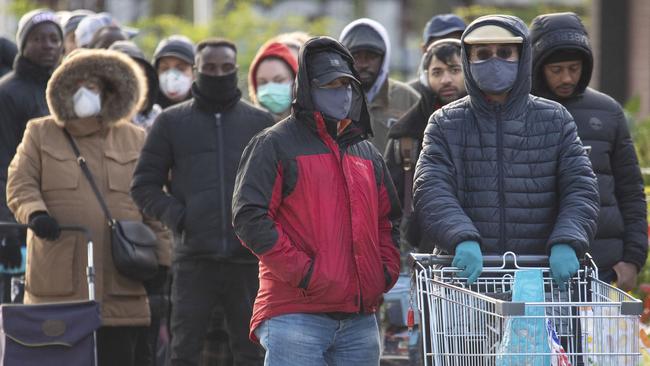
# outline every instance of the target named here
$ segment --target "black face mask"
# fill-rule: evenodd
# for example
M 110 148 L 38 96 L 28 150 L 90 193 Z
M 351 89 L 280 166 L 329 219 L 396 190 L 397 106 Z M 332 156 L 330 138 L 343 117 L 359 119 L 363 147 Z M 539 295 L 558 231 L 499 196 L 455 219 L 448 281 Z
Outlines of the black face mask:
M 213 76 L 198 72 L 195 84 L 193 87 L 193 93 L 195 97 L 203 107 L 205 107 L 211 111 L 218 112 L 228 109 L 238 102 L 241 96 L 241 91 L 237 88 L 238 80 L 236 72 L 221 76 Z

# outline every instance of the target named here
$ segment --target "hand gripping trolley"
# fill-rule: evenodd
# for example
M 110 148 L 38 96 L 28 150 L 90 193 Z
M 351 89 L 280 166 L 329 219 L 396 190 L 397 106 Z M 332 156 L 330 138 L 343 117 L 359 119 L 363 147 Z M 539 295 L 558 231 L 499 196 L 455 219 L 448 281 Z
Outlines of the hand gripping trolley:
M 62 226 L 61 230 L 77 231 L 83 233 L 87 239 L 87 277 L 89 300 L 85 301 L 39 304 L 29 305 L 7 304 L 0 306 L 0 366 L 59 366 L 64 365 L 97 366 L 96 332 L 101 323 L 99 305 L 95 300 L 93 246 L 89 231 L 85 228 L 78 226 Z M 29 226 L 12 223 L 0 223 L 0 228 L 29 228 Z
M 500 256 L 485 256 L 483 275 L 473 284 L 468 287 L 466 279 L 457 277 L 459 270 L 450 265 L 454 257 L 411 253 L 410 260 L 413 270 L 412 296 L 416 297 L 420 318 L 424 364 L 440 366 L 480 365 L 503 366 L 509 365 L 526 366 L 568 366 L 587 365 L 636 366 L 640 364 L 639 341 L 639 319 L 643 309 L 640 301 L 598 279 L 598 271 L 590 256 L 583 261 L 577 274 L 568 282 L 566 291 L 562 291 L 553 283 L 548 266 L 548 256 L 516 256 L 512 251 Z M 522 277 L 516 274 L 520 272 L 538 274 L 537 289 L 533 293 L 535 301 L 513 301 L 513 292 L 521 291 Z

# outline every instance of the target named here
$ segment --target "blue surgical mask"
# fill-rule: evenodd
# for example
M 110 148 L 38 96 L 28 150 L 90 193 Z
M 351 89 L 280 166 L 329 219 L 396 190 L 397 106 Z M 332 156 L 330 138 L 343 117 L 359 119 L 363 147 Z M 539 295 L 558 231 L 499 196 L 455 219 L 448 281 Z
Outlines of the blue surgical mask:
M 292 96 L 291 88 L 293 84 L 289 83 L 277 83 L 272 82 L 259 86 L 257 90 L 257 98 L 260 104 L 274 114 L 280 114 L 286 111 L 291 106 Z
M 490 94 L 501 94 L 510 90 L 513 86 L 517 77 L 518 69 L 518 61 L 508 61 L 497 57 L 493 57 L 484 61 L 474 62 L 470 63 L 470 71 L 479 88 L 484 92 Z
M 342 120 L 348 117 L 351 108 L 352 100 L 352 89 L 351 85 L 349 85 L 336 88 L 324 88 L 312 87 L 311 92 L 312 99 L 315 109 L 325 115 L 338 121 Z

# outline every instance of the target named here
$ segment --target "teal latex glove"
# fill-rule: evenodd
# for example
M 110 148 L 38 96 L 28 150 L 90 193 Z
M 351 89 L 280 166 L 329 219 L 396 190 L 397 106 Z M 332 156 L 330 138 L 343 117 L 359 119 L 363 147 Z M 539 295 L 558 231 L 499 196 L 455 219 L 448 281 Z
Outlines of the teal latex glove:
M 468 285 L 474 283 L 481 273 L 483 268 L 483 259 L 479 243 L 474 241 L 464 241 L 457 245 L 454 258 L 451 265 L 462 270 L 458 275 L 460 277 L 467 277 Z
M 551 249 L 551 254 L 549 259 L 551 272 L 553 279 L 562 291 L 566 290 L 566 283 L 570 278 L 576 274 L 579 268 L 579 261 L 573 248 L 567 244 L 554 244 Z

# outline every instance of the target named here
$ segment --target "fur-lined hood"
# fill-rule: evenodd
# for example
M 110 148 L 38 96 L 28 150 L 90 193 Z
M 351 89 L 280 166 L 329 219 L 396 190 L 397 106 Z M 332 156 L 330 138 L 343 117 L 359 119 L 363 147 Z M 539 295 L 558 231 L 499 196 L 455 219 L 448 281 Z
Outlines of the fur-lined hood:
M 118 51 L 106 50 L 90 50 L 82 49 L 71 53 L 54 72 L 47 86 L 46 95 L 49 109 L 57 124 L 64 126 L 69 121 L 78 119 L 74 111 L 73 102 L 73 96 L 78 89 L 79 81 L 94 77 L 99 78 L 105 85 L 102 95 L 102 106 L 99 117 L 104 124 L 114 124 L 123 120 L 127 121 L 141 109 L 146 102 L 147 88 L 147 81 L 140 67 L 128 56 Z

